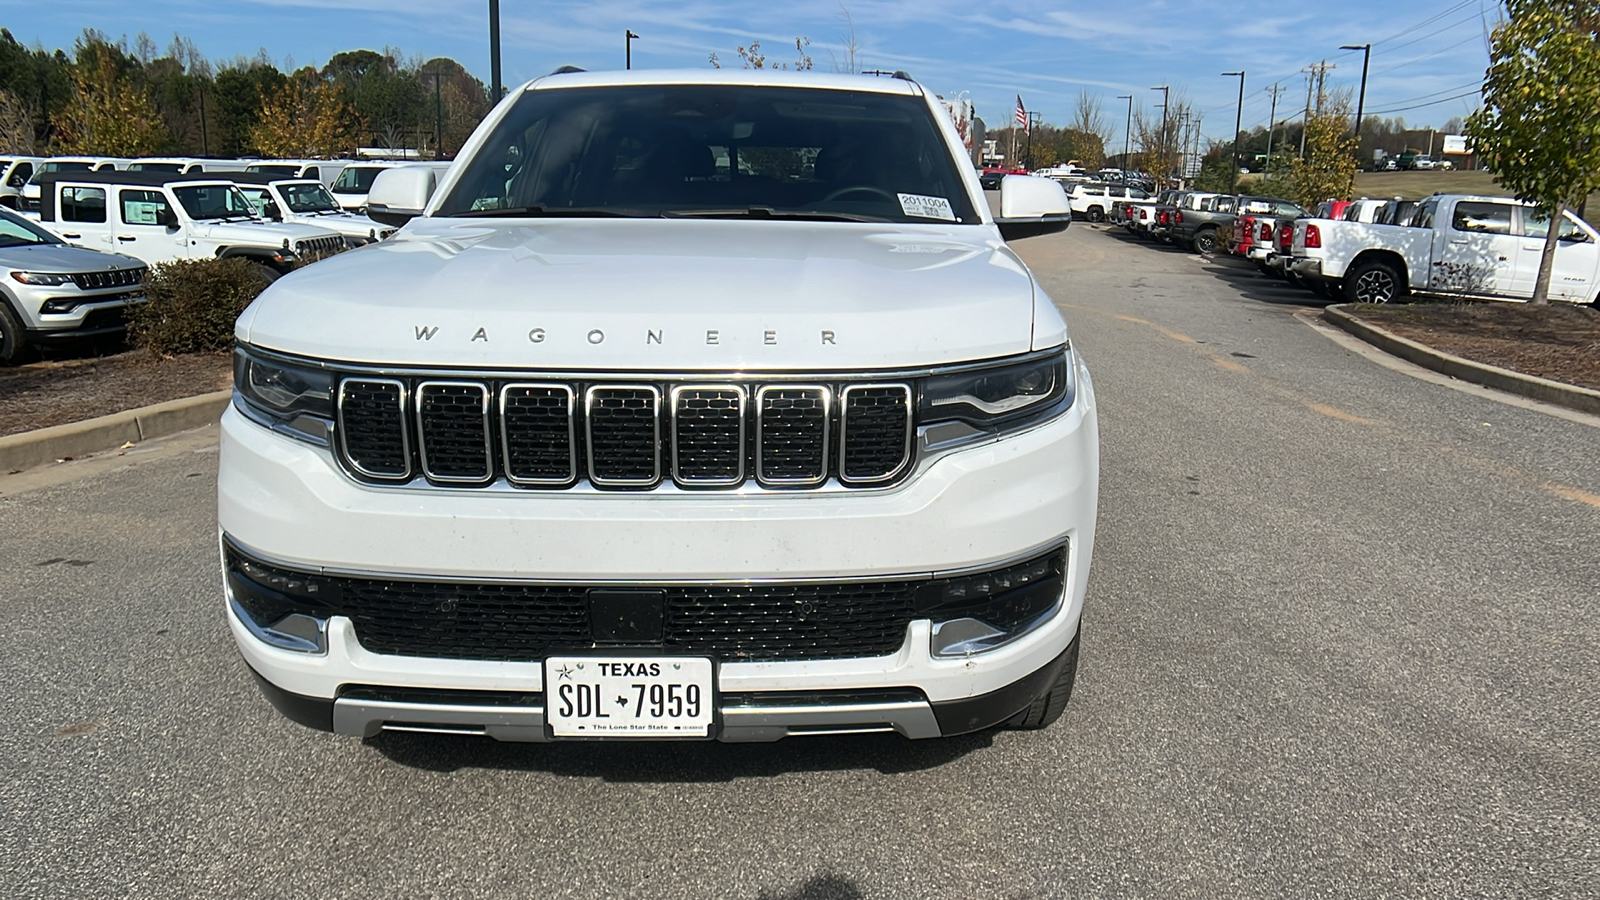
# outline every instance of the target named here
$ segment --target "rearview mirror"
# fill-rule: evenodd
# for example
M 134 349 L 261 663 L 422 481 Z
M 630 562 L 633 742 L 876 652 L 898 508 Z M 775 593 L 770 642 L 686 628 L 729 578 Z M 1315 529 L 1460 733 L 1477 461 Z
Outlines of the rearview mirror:
M 1060 232 L 1067 228 L 1071 220 L 1071 206 L 1061 183 L 1049 179 L 1030 176 L 1006 175 L 1000 181 L 1000 215 L 996 219 L 1002 238 L 1008 241 Z
M 386 225 L 398 227 L 423 213 L 437 185 L 436 170 L 430 166 L 402 166 L 383 170 L 377 175 L 368 194 L 366 215 Z

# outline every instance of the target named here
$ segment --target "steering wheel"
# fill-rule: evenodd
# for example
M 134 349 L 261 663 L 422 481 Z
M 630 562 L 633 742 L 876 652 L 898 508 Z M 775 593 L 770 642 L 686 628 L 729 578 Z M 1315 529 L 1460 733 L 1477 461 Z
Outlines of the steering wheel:
M 829 202 L 853 193 L 868 193 L 876 195 L 891 202 L 898 202 L 898 197 L 882 189 L 867 185 L 855 185 L 841 188 L 822 198 L 821 202 Z

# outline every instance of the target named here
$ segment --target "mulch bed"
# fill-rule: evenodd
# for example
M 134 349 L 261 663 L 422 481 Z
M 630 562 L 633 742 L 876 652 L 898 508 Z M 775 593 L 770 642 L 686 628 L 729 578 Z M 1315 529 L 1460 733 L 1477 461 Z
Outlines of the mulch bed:
M 165 360 L 155 359 L 147 351 L 136 350 L 103 357 L 48 361 L 12 368 L 0 368 L 0 436 L 93 418 L 133 408 L 225 389 L 231 385 L 231 354 L 186 355 Z
M 1354 315 L 1398 335 L 1460 358 L 1600 391 L 1600 310 L 1560 302 L 1538 307 L 1520 303 L 1464 302 L 1384 305 L 1355 304 L 1345 308 Z

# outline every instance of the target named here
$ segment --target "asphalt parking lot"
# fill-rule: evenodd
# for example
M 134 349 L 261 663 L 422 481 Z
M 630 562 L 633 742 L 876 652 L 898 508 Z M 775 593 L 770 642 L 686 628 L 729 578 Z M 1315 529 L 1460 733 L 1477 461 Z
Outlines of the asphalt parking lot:
M 1085 617 L 1078 691 L 1062 720 L 1043 733 L 998 732 L 917 744 L 894 737 L 793 739 L 776 745 L 503 745 L 483 740 L 391 734 L 365 742 L 308 731 L 281 718 L 259 697 L 222 623 L 214 512 L 215 441 L 199 432 L 113 458 L 0 478 L 0 859 L 0 896 L 427 896 L 875 898 L 880 897 L 1593 897 L 1600 892 L 1600 623 L 1600 423 L 1424 378 L 1314 326 L 1315 298 L 1225 261 L 1208 261 L 1077 224 L 1065 234 L 1016 244 L 1065 313 L 1094 374 L 1103 431 L 1101 521 Z

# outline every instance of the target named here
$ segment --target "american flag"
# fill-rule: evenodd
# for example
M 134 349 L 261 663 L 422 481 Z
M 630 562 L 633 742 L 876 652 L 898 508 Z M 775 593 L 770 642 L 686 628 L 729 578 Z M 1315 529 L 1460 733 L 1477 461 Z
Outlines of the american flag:
M 1032 133 L 1028 116 L 1019 94 L 1014 118 L 1016 124 L 1024 128 L 1025 133 Z

